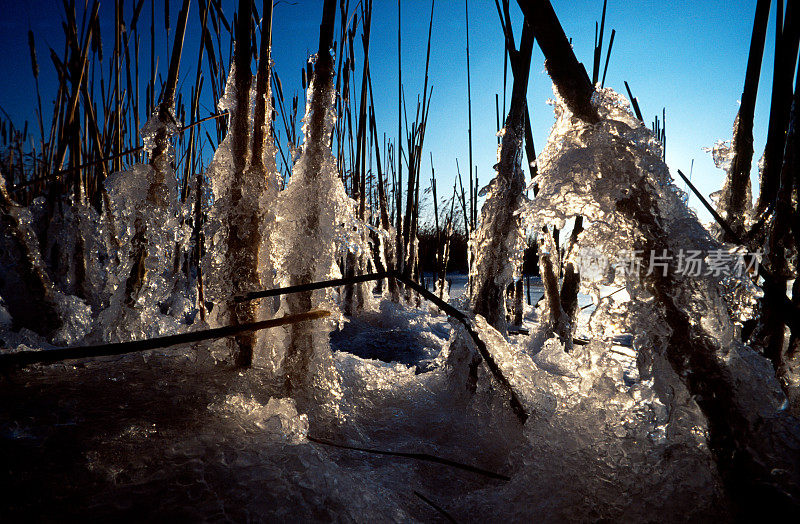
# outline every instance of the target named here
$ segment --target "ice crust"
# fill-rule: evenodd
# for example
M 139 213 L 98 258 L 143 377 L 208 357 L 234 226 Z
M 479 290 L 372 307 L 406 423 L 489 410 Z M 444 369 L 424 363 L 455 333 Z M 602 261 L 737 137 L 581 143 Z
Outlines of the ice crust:
M 680 251 L 699 250 L 703 255 L 702 275 L 683 279 L 688 291 L 684 297 L 678 297 L 680 303 L 724 345 L 733 338 L 734 329 L 726 310 L 742 311 L 743 321 L 757 289 L 745 275 L 707 275 L 709 251 L 730 249 L 716 241 L 682 202 L 680 190 L 675 187 L 665 164 L 660 161 L 661 146 L 652 133 L 629 113 L 627 99 L 606 88 L 595 93 L 595 103 L 604 119 L 595 127 L 581 125 L 559 101 L 556 106 L 557 120 L 547 145 L 538 160 L 540 174 L 533 183 L 539 184 L 539 195 L 528 206 L 530 224 L 537 228 L 547 225 L 562 225 L 573 216 L 582 215 L 588 223 L 579 238 L 578 248 L 572 254 L 577 265 L 593 255 L 608 262 L 582 274 L 582 291 L 598 299 L 603 286 L 623 287 L 633 302 L 621 311 L 613 298 L 601 302 L 595 313 L 598 319 L 593 322 L 602 331 L 625 333 L 647 326 L 647 331 L 658 331 L 658 325 L 646 322 L 652 313 L 647 292 L 641 285 L 638 271 L 625 271 L 624 257 L 640 256 L 646 269 L 649 253 L 636 253 L 636 246 L 643 233 L 635 221 L 626 220 L 617 209 L 618 203 L 630 196 L 631 188 L 645 186 L 651 191 L 660 211 L 658 219 L 671 236 L 665 239 L 671 256 L 676 257 Z M 626 321 L 619 317 L 626 315 L 637 317 Z M 652 339 L 654 334 L 642 333 L 644 337 Z
M 531 416 L 523 427 L 508 408 L 507 400 L 483 364 L 470 373 L 476 350 L 463 330 L 425 308 L 402 308 L 387 302 L 382 313 L 364 316 L 365 329 L 377 336 L 387 328 L 417 332 L 419 344 L 438 357 L 422 374 L 416 366 L 365 359 L 348 352 L 350 341 L 339 342 L 331 360 L 340 381 L 337 418 L 331 417 L 326 406 L 282 397 L 269 373 L 256 369 L 240 373 L 219 370 L 205 347 L 89 363 L 86 367 L 62 366 L 29 371 L 19 398 L 31 418 L 0 417 L 2 434 L 30 442 L 47 427 L 56 433 L 79 431 L 84 434 L 76 467 L 85 467 L 102 489 L 102 496 L 85 489 L 69 499 L 72 506 L 90 504 L 96 515 L 116 515 L 127 503 L 142 508 L 143 515 L 195 515 L 194 519 L 222 515 L 239 520 L 295 519 L 351 521 L 432 521 L 437 513 L 412 493 L 416 490 L 441 505 L 458 521 L 552 521 L 596 519 L 647 521 L 667 506 L 676 518 L 724 518 L 728 506 L 705 442 L 704 421 L 679 381 L 663 403 L 649 381 L 630 381 L 624 373 L 634 358 L 614 352 L 614 345 L 596 341 L 559 356 L 559 368 L 545 364 L 546 354 L 529 355 L 521 344 L 508 341 L 479 317 L 475 322 L 494 357 L 511 378 Z M 307 436 L 373 449 L 429 454 L 509 475 L 510 483 L 439 465 L 336 448 L 310 441 Z M 58 419 L 77 425 L 52 428 L 50 415 L 35 410 L 40 387 L 56 388 L 64 401 Z M 562 348 L 554 341 L 542 351 L 553 355 Z
M 469 248 L 475 259 L 470 265 L 471 281 L 474 288 L 470 290 L 472 309 L 490 317 L 493 309 L 499 309 L 491 323 L 501 328 L 505 325 L 506 305 L 503 299 L 490 301 L 486 298 L 498 293 L 503 297 L 503 291 L 511 284 L 520 279 L 525 245 L 525 233 L 519 212 L 526 200 L 524 193 L 524 176 L 520 167 L 523 138 L 523 119 L 510 123 L 497 134 L 503 137 L 497 153 L 496 175 L 480 193 L 487 196 L 481 210 L 479 223 L 469 240 Z M 488 303 L 491 310 L 485 311 Z
M 741 343 L 737 328 L 748 315 L 757 291 L 748 276 L 718 275 L 708 269 L 711 251 L 731 249 L 717 242 L 684 204 L 661 157 L 660 145 L 649 131 L 630 114 L 627 100 L 608 88 L 595 92 L 593 101 L 601 116 L 601 123 L 589 127 L 573 117 L 560 101 L 556 103 L 557 120 L 547 145 L 539 158 L 539 194 L 529 207 L 531 221 L 536 228 L 553 223 L 563 223 L 573 215 L 583 215 L 589 223 L 579 238 L 579 246 L 598 250 L 612 260 L 621 253 L 631 253 L 646 239 L 644 224 L 653 217 L 665 237 L 656 239 L 674 256 L 681 250 L 697 250 L 702 253 L 703 270 L 699 276 L 674 275 L 674 294 L 668 298 L 686 314 L 692 327 L 712 341 L 718 364 L 735 378 L 739 409 L 756 427 L 759 417 L 775 417 L 780 413 L 785 400 L 768 362 Z M 598 298 L 601 287 L 612 285 L 626 289 L 628 297 L 600 300 L 589 322 L 596 332 L 608 340 L 619 334 L 632 333 L 634 348 L 639 352 L 639 371 L 645 380 L 653 379 L 655 388 L 663 402 L 665 391 L 679 389 L 677 377 L 667 372 L 657 372 L 656 361 L 667 353 L 670 330 L 660 305 L 649 292 L 642 271 L 626 272 L 622 264 L 611 264 L 608 271 L 599 272 L 581 281 L 584 292 Z M 647 194 L 653 208 L 627 212 L 625 207 L 633 195 Z

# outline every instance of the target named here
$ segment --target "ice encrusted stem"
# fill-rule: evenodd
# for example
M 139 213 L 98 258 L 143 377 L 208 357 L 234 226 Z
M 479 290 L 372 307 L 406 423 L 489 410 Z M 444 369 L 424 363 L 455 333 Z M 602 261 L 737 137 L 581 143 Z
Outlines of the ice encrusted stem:
M 471 305 L 475 313 L 482 315 L 493 326 L 501 332 L 506 332 L 506 305 L 505 296 L 508 285 L 519 278 L 524 240 L 522 220 L 518 212 L 524 198 L 525 181 L 521 166 L 522 148 L 526 115 L 526 96 L 533 41 L 533 32 L 526 16 L 521 38 L 519 58 L 514 69 L 514 78 L 511 103 L 502 138 L 496 177 L 490 184 L 490 193 L 481 211 L 480 223 L 471 240 L 476 257 L 473 269 L 473 286 L 471 290 Z
M 709 444 L 715 453 L 719 468 L 733 493 L 748 495 L 742 505 L 750 513 L 763 504 L 778 512 L 782 508 L 796 507 L 799 501 L 800 459 L 796 452 L 800 439 L 796 420 L 783 411 L 771 411 L 769 397 L 774 389 L 771 377 L 754 374 L 745 361 L 749 349 L 723 346 L 689 316 L 676 297 L 684 297 L 691 293 L 688 283 L 657 271 L 648 276 L 642 268 L 642 281 L 661 306 L 665 321 L 672 331 L 665 345 L 667 358 L 675 372 L 680 376 L 709 421 Z M 669 234 L 659 223 L 659 207 L 643 179 L 642 184 L 633 186 L 629 198 L 617 201 L 617 209 L 623 216 L 637 222 L 644 233 L 636 247 L 644 252 L 660 252 L 668 247 L 666 240 Z
M 306 184 L 310 186 L 321 186 L 321 178 L 327 175 L 323 168 L 326 158 L 332 154 L 328 141 L 330 120 L 326 118 L 329 111 L 333 93 L 333 58 L 330 52 L 333 41 L 333 32 L 336 4 L 335 0 L 325 0 L 323 8 L 323 18 L 320 27 L 319 48 L 311 88 L 310 106 L 306 124 L 306 140 L 302 154 L 305 158 L 298 162 L 298 166 L 304 163 Z M 289 340 L 284 360 L 285 385 L 288 394 L 303 388 L 307 383 L 309 369 L 314 349 L 314 334 L 313 327 L 307 323 L 293 324 L 290 329 Z M 325 203 L 311 197 L 307 203 L 308 208 L 303 211 L 304 228 L 312 238 L 319 230 L 319 216 Z M 310 310 L 312 306 L 312 291 L 289 295 L 286 300 L 288 313 L 292 314 Z M 306 284 L 314 281 L 316 265 L 320 263 L 316 256 L 312 255 L 309 263 L 300 268 L 299 272 L 290 275 L 290 285 Z M 299 245 L 291 249 L 301 249 Z M 298 258 L 306 258 L 299 254 Z
M 234 57 L 234 85 L 236 101 L 236 110 L 232 113 L 230 130 L 231 156 L 233 164 L 233 180 L 230 187 L 230 209 L 235 210 L 244 204 L 244 191 L 254 191 L 254 187 L 248 187 L 245 172 L 247 168 L 248 144 L 249 97 L 251 80 L 250 60 L 251 2 L 247 0 L 239 0 Z M 258 264 L 258 247 L 260 243 L 260 233 L 258 227 L 258 216 L 254 209 L 246 209 L 251 213 L 231 217 L 224 256 L 228 259 L 228 268 L 238 268 L 230 273 L 231 284 L 235 293 L 246 291 L 248 287 L 258 284 L 257 268 Z M 237 350 L 234 356 L 236 367 L 248 367 L 252 364 L 255 333 L 246 333 L 236 337 Z M 255 321 L 255 302 L 230 305 L 228 313 L 232 324 L 236 325 Z M 234 265 L 233 259 L 238 260 Z
M 165 182 L 167 173 L 171 173 L 172 151 L 170 140 L 171 130 L 175 128 L 174 107 L 183 43 L 190 4 L 190 0 L 184 0 L 180 12 L 174 40 L 169 71 L 162 98 L 156 113 L 150 118 L 156 120 L 147 124 L 155 125 L 153 140 L 154 147 L 150 153 L 151 177 L 147 200 L 149 204 L 162 209 L 167 209 L 170 199 L 175 197 L 170 194 Z M 142 218 L 138 209 L 135 221 L 134 249 L 131 256 L 133 263 L 132 270 L 127 279 L 125 301 L 127 305 L 132 306 L 145 283 L 146 272 L 143 268 L 144 261 L 147 257 L 147 232 L 145 226 L 146 220 Z
M 26 327 L 50 339 L 63 323 L 56 306 L 52 283 L 44 268 L 36 236 L 29 222 L 22 215 L 26 210 L 15 203 L 8 194 L 4 177 L 0 173 L 0 271 L 0 293 L 13 319 L 15 328 Z
M 683 382 L 709 422 L 708 442 L 729 490 L 748 512 L 766 507 L 785 509 L 798 504 L 800 465 L 796 450 L 800 442 L 797 421 L 785 410 L 786 401 L 768 361 L 741 343 L 728 309 L 736 298 L 727 296 L 723 280 L 706 271 L 693 277 L 679 271 L 677 258 L 672 258 L 664 270 L 648 271 L 647 263 L 632 271 L 620 266 L 610 275 L 604 270 L 585 282 L 588 287 L 615 282 L 625 285 L 631 298 L 612 304 L 601 302 L 593 319 L 613 328 L 609 333 L 620 331 L 635 333 L 640 373 L 652 377 L 656 383 L 669 380 L 650 363 L 663 356 Z M 722 249 L 684 204 L 672 183 L 657 140 L 629 112 L 626 100 L 608 89 L 598 92 L 595 102 L 603 119 L 590 126 L 571 115 L 562 101 L 557 107 L 558 120 L 546 148 L 540 157 L 540 192 L 530 206 L 538 223 L 560 223 L 579 214 L 585 216 L 588 224 L 578 243 L 617 258 L 624 251 L 649 255 L 693 249 L 708 253 Z M 745 275 L 738 285 L 751 285 Z M 603 312 L 617 308 L 622 314 Z
M 800 82 L 798 82 L 794 96 L 783 161 L 780 176 L 780 188 L 778 192 L 773 218 L 767 230 L 766 253 L 767 262 L 773 278 L 764 284 L 764 295 L 761 302 L 761 312 L 759 325 L 756 331 L 754 344 L 763 348 L 765 354 L 772 362 L 788 393 L 792 387 L 797 387 L 798 378 L 790 372 L 791 366 L 789 360 L 796 359 L 796 349 L 789 348 L 787 355 L 784 351 L 785 339 L 785 314 L 782 310 L 786 301 L 786 284 L 793 278 L 797 278 L 798 258 L 792 228 L 797 229 L 800 225 L 793 222 L 793 215 L 798 205 L 794 192 L 794 181 L 800 168 L 798 124 L 800 124 Z M 796 346 L 799 333 L 796 323 L 791 326 L 790 346 Z
M 752 209 L 750 181 L 750 174 L 753 152 L 753 136 L 752 132 L 754 113 L 769 14 L 770 0 L 759 0 L 757 4 L 743 91 L 741 98 L 741 105 L 735 121 L 732 143 L 733 156 L 719 203 L 720 213 L 739 237 L 743 238 L 746 233 L 747 220 Z M 727 242 L 735 241 L 728 232 L 722 231 L 722 239 Z

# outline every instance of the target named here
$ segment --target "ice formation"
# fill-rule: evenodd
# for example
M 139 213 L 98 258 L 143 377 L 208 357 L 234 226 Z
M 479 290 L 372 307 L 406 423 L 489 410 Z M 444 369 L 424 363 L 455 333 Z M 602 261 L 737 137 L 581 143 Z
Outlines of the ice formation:
M 470 267 L 471 277 L 474 287 L 470 292 L 472 309 L 486 316 L 490 323 L 502 331 L 506 324 L 506 307 L 505 294 L 508 286 L 521 278 L 522 259 L 525 245 L 523 222 L 518 210 L 524 203 L 524 174 L 520 167 L 524 129 L 524 118 L 518 118 L 502 130 L 502 145 L 498 147 L 497 175 L 483 191 L 488 195 L 481 210 L 480 222 L 470 239 L 470 249 L 475 258 Z
M 707 443 L 707 420 L 662 351 L 669 329 L 660 310 L 632 276 L 600 270 L 584 272 L 587 291 L 599 294 L 611 284 L 627 287 L 631 300 L 603 300 L 591 319 L 597 339 L 566 354 L 561 340 L 551 336 L 535 347 L 522 337 L 510 341 L 479 316 L 472 323 L 531 416 L 522 426 L 491 373 L 480 363 L 470 337 L 429 308 L 400 307 L 385 300 L 379 312 L 366 312 L 352 324 L 378 342 L 386 332 L 409 333 L 403 343 L 420 345 L 417 362 L 386 362 L 355 356 L 363 336 L 329 337 L 332 323 L 269 331 L 277 346 L 262 358 L 263 368 L 243 373 L 215 367 L 213 342 L 148 358 L 134 355 L 122 359 L 31 371 L 23 386 L 5 384 L 15 401 L 0 405 L 0 429 L 11 443 L 35 443 L 47 459 L 44 435 L 87 434 L 78 447 L 80 459 L 63 467 L 67 474 L 78 473 L 104 489 L 97 491 L 49 479 L 47 485 L 71 503 L 45 508 L 71 517 L 78 507 L 91 507 L 96 515 L 113 517 L 128 507 L 142 507 L 142 517 L 254 520 L 429 521 L 442 516 L 420 497 L 436 502 L 458 521 L 493 520 L 523 521 L 604 520 L 647 521 L 666 507 L 678 518 L 711 520 L 729 517 L 729 504 Z M 645 235 L 614 211 L 615 198 L 624 199 L 626 190 L 618 167 L 620 159 L 641 162 L 625 174 L 645 176 L 663 206 L 676 198 L 668 184 L 659 152 L 648 149 L 649 133 L 639 130 L 616 96 L 607 91 L 597 100 L 608 119 L 595 128 L 582 125 L 563 110 L 541 162 L 540 195 L 529 208 L 539 225 L 580 213 L 590 221 L 580 243 L 606 253 L 631 246 Z M 278 195 L 275 207 L 276 222 L 268 237 L 276 286 L 340 276 L 336 262 L 349 249 L 363 249 L 351 201 L 345 193 L 330 150 L 320 141 L 307 140 L 286 190 Z M 292 338 L 309 349 L 310 396 L 296 389 L 288 399 L 281 377 Z M 441 457 L 511 477 L 507 482 L 433 462 L 365 453 L 318 443 L 322 438 L 343 445 Z M 147 167 L 133 168 L 130 189 L 118 190 L 113 176 L 109 188 L 119 200 L 114 216 L 129 216 L 145 196 Z M 338 296 L 332 289 L 281 302 L 281 313 L 320 307 L 338 310 Z M 667 226 L 698 234 L 696 244 L 718 246 L 677 204 L 664 216 Z M 15 505 L 23 509 L 35 505 L 38 490 L 26 481 L 29 462 L 13 460 L 6 467 L 23 479 Z M 718 309 L 697 317 L 706 329 L 732 334 L 736 330 Z M 41 406 L 55 383 L 66 400 L 54 415 Z M 332 89 L 323 90 L 326 130 L 332 125 Z M 698 289 L 724 304 L 711 277 Z M 136 233 L 130 220 L 117 220 L 126 241 Z M 634 349 L 621 344 L 625 333 L 635 334 Z M 636 354 L 648 356 L 644 365 L 636 366 Z M 308 127 L 315 105 L 311 103 L 305 119 Z M 224 282 L 216 282 L 217 293 L 224 293 Z M 48 424 L 55 415 L 65 425 Z
M 622 333 L 633 333 L 641 379 L 651 380 L 663 403 L 665 392 L 679 388 L 677 380 L 680 374 L 718 434 L 712 435 L 717 443 L 727 434 L 743 441 L 773 439 L 773 445 L 790 446 L 791 437 L 782 441 L 779 436 L 791 422 L 783 411 L 786 401 L 768 362 L 741 343 L 736 323 L 728 311 L 746 309 L 736 301 L 751 301 L 753 287 L 746 272 L 733 287 L 751 292 L 729 294 L 731 276 L 710 270 L 713 253 L 725 250 L 702 226 L 683 203 L 661 158 L 660 145 L 648 130 L 629 113 L 627 100 L 609 89 L 596 91 L 593 102 L 602 116 L 599 124 L 591 126 L 573 117 L 561 101 L 556 104 L 557 121 L 539 161 L 539 193 L 528 209 L 536 228 L 581 214 L 590 222 L 579 238 L 579 246 L 596 248 L 613 260 L 644 258 L 642 265 L 631 268 L 628 263 L 614 263 L 608 272 L 582 283 L 586 292 L 598 297 L 600 286 L 612 285 L 626 288 L 630 300 L 601 299 L 590 321 L 607 341 Z M 684 249 L 702 252 L 703 268 L 699 275 L 680 274 L 674 257 Z M 771 449 L 752 444 L 746 455 L 756 463 L 767 463 L 777 457 Z M 647 267 L 653 256 L 670 257 L 666 269 Z M 790 460 L 783 449 L 776 463 Z M 672 369 L 657 362 L 668 361 Z
M 223 98 L 219 102 L 219 110 L 228 112 L 231 120 L 246 115 L 248 133 L 246 137 L 236 137 L 230 132 L 218 147 L 207 171 L 211 186 L 213 198 L 205 233 L 209 246 L 203 261 L 207 296 L 215 305 L 211 312 L 211 325 L 229 325 L 232 321 L 234 313 L 233 297 L 252 291 L 274 287 L 274 272 L 269 255 L 271 247 L 267 239 L 275 220 L 274 207 L 278 191 L 278 181 L 274 158 L 275 152 L 271 139 L 266 140 L 261 161 L 252 160 L 252 150 L 246 149 L 247 160 L 234 161 L 231 140 L 245 140 L 248 145 L 253 144 L 253 108 L 256 90 L 254 81 L 248 97 L 240 97 L 248 101 L 248 107 L 236 107 L 239 99 L 234 80 L 236 71 L 232 64 Z M 252 308 L 253 320 L 268 318 L 276 309 L 271 301 L 264 300 L 244 306 Z M 254 351 L 258 354 L 265 352 L 265 342 L 258 334 L 254 334 Z M 266 114 L 272 114 L 270 90 L 265 94 Z
M 530 417 L 522 425 L 463 327 L 428 307 L 400 306 L 389 301 L 350 320 L 355 333 L 330 334 L 344 320 L 338 313 L 341 299 L 333 289 L 301 293 L 262 305 L 261 314 L 297 313 L 320 307 L 334 312 L 332 319 L 270 331 L 251 371 L 230 370 L 216 365 L 219 341 L 155 353 L 24 370 L 25 381 L 0 381 L 0 433 L 7 471 L 14 474 L 12 515 L 41 505 L 40 491 L 59 494 L 45 514 L 72 517 L 77 508 L 91 508 L 100 519 L 140 506 L 142 518 L 243 520 L 429 521 L 441 517 L 431 499 L 459 521 L 651 520 L 667 507 L 675 520 L 729 519 L 732 505 L 715 461 L 729 440 L 752 444 L 753 463 L 774 466 L 767 477 L 778 485 L 794 474 L 792 460 L 770 456 L 793 434 L 783 413 L 785 401 L 768 362 L 738 342 L 741 323 L 751 312 L 755 290 L 748 277 L 711 272 L 713 254 L 728 250 L 700 225 L 673 186 L 657 140 L 629 111 L 626 99 L 609 89 L 600 89 L 592 100 L 602 119 L 591 126 L 574 117 L 560 100 L 555 103 L 557 121 L 539 161 L 538 196 L 525 207 L 531 227 L 560 226 L 580 215 L 587 221 L 569 260 L 581 267 L 583 292 L 593 296 L 597 306 L 579 332 L 592 338 L 571 348 L 571 335 L 541 328 L 547 319 L 527 318 L 531 336 L 505 336 L 480 315 L 468 320 Z M 349 252 L 368 253 L 367 235 L 342 184 L 327 140 L 334 123 L 334 90 L 328 78 L 317 74 L 309 86 L 303 145 L 285 190 L 278 193 L 271 148 L 265 148 L 265 172 L 249 169 L 236 174 L 229 137 L 218 147 L 208 173 L 212 188 L 206 267 L 208 299 L 216 305 L 209 322 L 224 324 L 228 298 L 250 290 L 230 282 L 239 268 L 227 249 L 234 231 L 255 233 L 259 274 L 249 282 L 263 287 L 305 284 L 341 276 L 337 263 Z M 35 334 L 7 337 L 13 319 L 0 301 L 0 329 L 12 344 L 76 343 L 93 327 L 97 340 L 132 340 L 187 329 L 184 320 L 194 301 L 172 268 L 176 245 L 189 242 L 173 174 L 166 164 L 137 165 L 106 180 L 113 222 L 77 206 L 60 218 L 85 244 L 64 246 L 58 256 L 68 259 L 81 250 L 99 252 L 86 260 L 88 303 L 55 290 L 52 300 L 62 322 L 49 341 Z M 522 235 L 521 215 L 511 213 L 515 228 L 488 229 L 511 192 L 499 178 L 489 188 L 483 224 L 472 240 L 479 252 L 475 267 L 504 287 L 518 275 Z M 674 253 L 699 250 L 701 273 L 690 276 L 650 271 L 629 262 L 638 255 Z M 25 236 L 35 246 L 34 217 L 25 210 L 13 210 Z M 56 469 L 43 491 L 31 469 L 43 464 Z M 78 293 L 77 274 L 56 274 L 59 287 Z M 382 361 L 363 356 L 366 338 L 383 346 Z M 511 478 L 507 481 L 452 466 L 464 463 Z M 148 144 L 170 124 L 158 121 L 146 126 Z M 230 82 L 220 108 L 238 112 Z M 500 235 L 504 256 L 486 252 L 492 235 Z M 114 227 L 118 248 L 105 244 L 108 227 Z M 119 256 L 102 277 L 103 256 Z M 391 336 L 407 347 L 401 362 Z M 66 450 L 47 448 L 54 442 L 70 442 Z M 233 197 L 239 183 L 248 189 Z M 143 286 L 131 289 L 133 275 Z M 362 449 L 391 451 L 368 455 Z
M 154 166 L 136 163 L 127 171 L 114 173 L 107 178 L 106 185 L 119 247 L 116 253 L 120 263 L 111 267 L 107 278 L 108 306 L 99 313 L 94 338 L 105 341 L 123 341 L 136 340 L 181 331 L 185 313 L 191 304 L 184 300 L 182 290 L 176 289 L 177 277 L 173 270 L 176 244 L 184 244 L 190 233 L 189 229 L 180 222 L 180 213 L 189 211 L 182 210 L 177 200 L 177 184 L 172 169 L 165 177 L 161 188 L 151 191 L 156 178 Z M 136 288 L 132 285 L 135 278 L 141 278 L 142 287 Z
M 335 121 L 335 91 L 331 80 L 318 72 L 308 87 L 306 112 L 303 129 L 305 139 L 300 156 L 294 166 L 290 180 L 276 202 L 276 224 L 270 237 L 272 263 L 277 270 L 277 283 L 284 286 L 304 284 L 341 277 L 336 261 L 350 250 L 366 250 L 364 228 L 355 217 L 355 202 L 348 197 L 337 171 L 336 163 L 327 140 Z M 282 360 L 282 368 L 289 391 L 303 390 L 308 386 L 318 394 L 337 396 L 337 380 L 332 371 L 328 338 L 334 320 L 327 322 L 317 322 L 312 326 L 300 324 L 289 327 L 282 345 L 276 351 L 276 357 Z M 297 293 L 283 297 L 281 310 L 287 313 L 299 313 L 316 308 L 338 311 L 331 288 L 317 291 Z
M 752 225 L 752 198 L 750 177 L 748 172 L 743 187 L 744 194 L 737 196 L 733 195 L 734 182 L 733 178 L 732 165 L 735 155 L 734 145 L 727 141 L 718 140 L 711 148 L 704 148 L 704 150 L 711 155 L 716 167 L 725 172 L 726 177 L 721 189 L 710 195 L 720 215 L 735 232 L 742 236 Z M 722 227 L 718 224 L 714 224 L 713 229 L 715 233 L 720 239 L 723 235 Z M 734 136 L 739 124 L 738 115 L 734 125 Z
M 640 331 L 653 342 L 660 328 L 650 322 L 639 323 L 635 317 L 649 318 L 653 310 L 651 297 L 640 269 L 648 271 L 651 258 L 663 255 L 642 249 L 648 245 L 645 213 L 653 213 L 665 236 L 656 240 L 668 251 L 669 262 L 674 265 L 680 252 L 701 251 L 703 262 L 701 274 L 682 279 L 683 295 L 674 297 L 703 329 L 707 329 L 724 347 L 731 345 L 736 335 L 719 286 L 736 275 L 708 272 L 709 252 L 724 249 L 699 223 L 691 211 L 684 205 L 664 163 L 660 161 L 660 145 L 648 130 L 627 111 L 627 100 L 607 88 L 595 94 L 595 103 L 605 120 L 597 127 L 583 126 L 561 103 L 556 106 L 558 118 L 546 147 L 539 158 L 539 177 L 533 182 L 539 185 L 539 195 L 529 206 L 530 221 L 538 229 L 547 224 L 561 225 L 575 215 L 584 215 L 589 223 L 579 239 L 579 249 L 574 252 L 576 259 L 589 250 L 601 255 L 608 263 L 604 268 L 585 274 L 582 284 L 587 293 L 599 298 L 600 286 L 625 287 L 632 302 L 624 307 L 629 320 L 610 313 L 616 304 L 614 300 L 601 301 L 596 311 L 598 318 L 611 314 L 611 318 L 604 318 L 605 331 L 616 329 L 620 332 Z M 646 188 L 649 201 L 638 202 L 637 188 Z M 753 292 L 748 276 L 742 274 L 740 284 Z M 631 207 L 639 203 L 652 206 L 639 210 Z
M 36 231 L 34 216 L 29 209 L 19 206 L 12 201 L 6 190 L 5 180 L 0 174 L 0 274 L 0 291 L 10 310 L 15 312 L 17 316 L 9 319 L 9 332 L 3 334 L 3 345 L 13 346 L 26 343 L 33 346 L 54 344 L 59 345 L 72 344 L 82 340 L 91 327 L 91 308 L 80 298 L 66 294 L 58 287 L 46 270 L 46 266 L 42 258 L 40 244 Z

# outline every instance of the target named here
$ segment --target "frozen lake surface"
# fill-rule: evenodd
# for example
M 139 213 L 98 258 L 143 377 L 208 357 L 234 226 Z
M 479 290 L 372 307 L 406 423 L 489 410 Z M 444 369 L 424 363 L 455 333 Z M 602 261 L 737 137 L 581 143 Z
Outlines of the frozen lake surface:
M 333 398 L 299 396 L 287 400 L 265 368 L 241 372 L 216 365 L 206 345 L 21 370 L 0 380 L 0 457 L 4 465 L 0 481 L 7 503 L 0 511 L 1 520 L 15 521 L 35 515 L 44 520 L 112 519 L 202 521 L 237 521 L 440 522 L 444 518 L 425 498 L 461 522 L 600 520 L 647 521 L 667 506 L 675 519 L 725 519 L 729 507 L 709 453 L 694 428 L 703 421 L 684 406 L 677 416 L 657 401 L 648 385 L 630 373 L 635 359 L 601 343 L 582 346 L 568 356 L 559 348 L 546 348 L 532 359 L 524 350 L 525 336 L 511 337 L 510 345 L 489 336 L 491 352 L 514 379 L 532 416 L 522 427 L 482 365 L 472 379 L 458 362 L 470 353 L 446 318 L 428 307 L 408 308 L 384 301 L 377 309 L 359 314 L 331 339 L 339 393 Z M 367 448 L 433 455 L 511 477 L 509 482 L 442 464 L 331 447 L 318 439 Z

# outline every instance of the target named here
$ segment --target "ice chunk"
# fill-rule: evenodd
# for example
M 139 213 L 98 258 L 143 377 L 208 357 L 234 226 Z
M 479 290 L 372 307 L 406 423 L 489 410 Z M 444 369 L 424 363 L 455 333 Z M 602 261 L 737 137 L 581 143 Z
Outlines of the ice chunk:
M 711 155 L 716 167 L 726 172 L 726 173 L 730 171 L 732 161 L 734 155 L 734 151 L 729 141 L 718 140 L 711 148 L 706 147 L 702 150 Z
M 291 443 L 298 443 L 304 440 L 308 432 L 308 417 L 304 414 L 298 414 L 294 400 L 286 398 L 270 398 L 265 405 L 256 400 L 239 393 L 228 395 L 222 403 L 210 407 L 211 408 L 238 419 L 240 424 L 251 424 L 273 436 L 284 439 Z

